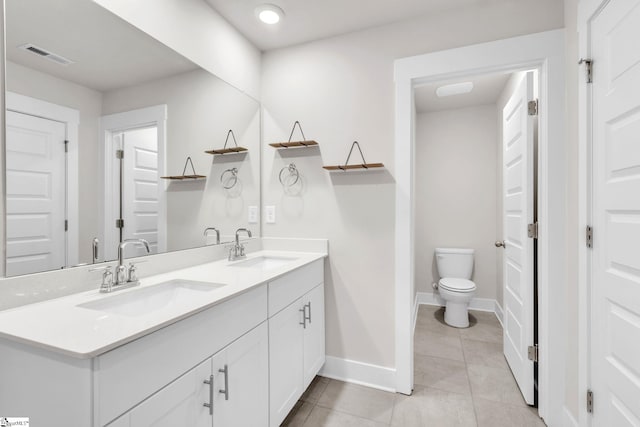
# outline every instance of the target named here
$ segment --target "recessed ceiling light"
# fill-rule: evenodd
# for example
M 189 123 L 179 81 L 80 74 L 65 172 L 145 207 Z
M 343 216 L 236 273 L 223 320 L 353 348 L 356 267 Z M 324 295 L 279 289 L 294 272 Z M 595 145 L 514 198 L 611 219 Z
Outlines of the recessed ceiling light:
M 460 83 L 447 85 L 436 88 L 436 95 L 439 97 L 444 97 L 468 93 L 472 91 L 474 86 L 472 82 L 466 82 Z
M 283 10 L 277 6 L 272 4 L 264 4 L 259 6 L 255 9 L 255 13 L 258 19 L 264 23 L 271 25 L 278 23 L 284 15 Z

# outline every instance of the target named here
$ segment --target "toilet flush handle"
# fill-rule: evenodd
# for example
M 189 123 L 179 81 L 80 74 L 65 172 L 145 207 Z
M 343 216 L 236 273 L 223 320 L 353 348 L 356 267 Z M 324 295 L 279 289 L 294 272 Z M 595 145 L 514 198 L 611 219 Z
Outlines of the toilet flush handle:
M 496 247 L 501 247 L 506 248 L 506 244 L 505 241 L 496 241 L 495 244 Z

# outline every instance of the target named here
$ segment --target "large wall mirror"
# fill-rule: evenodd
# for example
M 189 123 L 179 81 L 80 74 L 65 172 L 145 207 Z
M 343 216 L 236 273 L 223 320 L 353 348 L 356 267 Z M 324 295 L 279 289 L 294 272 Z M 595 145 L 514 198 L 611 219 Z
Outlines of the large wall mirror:
M 144 237 L 151 245 L 151 253 L 179 250 L 217 243 L 216 231 L 204 232 L 209 226 L 221 231 L 222 242 L 229 240 L 237 228 L 246 227 L 259 236 L 259 223 L 248 223 L 249 208 L 260 204 L 260 122 L 259 103 L 89 0 L 6 0 L 6 276 L 13 276 L 115 259 L 120 240 Z M 212 155 L 204 151 L 222 148 L 226 143 L 228 148 L 237 145 L 248 149 L 236 154 Z M 142 255 L 142 248 L 128 245 L 126 257 Z

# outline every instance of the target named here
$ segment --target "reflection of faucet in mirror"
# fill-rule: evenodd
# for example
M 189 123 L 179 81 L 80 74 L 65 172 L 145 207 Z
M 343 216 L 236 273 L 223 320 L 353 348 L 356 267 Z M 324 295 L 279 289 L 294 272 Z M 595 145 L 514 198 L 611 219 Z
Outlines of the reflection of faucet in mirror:
M 128 273 L 124 264 L 124 248 L 129 244 L 135 244 L 144 246 L 147 253 L 150 253 L 149 243 L 144 239 L 127 239 L 118 244 L 118 265 L 116 269 L 114 288 L 119 287 L 120 289 L 137 285 L 139 282 L 135 276 L 135 267 L 132 263 Z
M 207 240 L 208 232 L 211 231 L 215 231 L 216 235 L 216 244 L 220 244 L 220 232 L 217 228 L 213 227 L 207 227 L 204 231 L 205 242 L 205 246 L 207 244 Z
M 92 263 L 94 264 L 98 261 L 99 253 L 99 240 L 96 236 L 92 241 Z
M 240 244 L 239 237 L 239 232 L 246 232 L 249 238 L 253 237 L 251 231 L 245 228 L 240 228 L 236 230 L 235 237 L 235 245 L 231 246 L 229 252 L 228 261 L 232 261 L 246 257 L 244 245 Z

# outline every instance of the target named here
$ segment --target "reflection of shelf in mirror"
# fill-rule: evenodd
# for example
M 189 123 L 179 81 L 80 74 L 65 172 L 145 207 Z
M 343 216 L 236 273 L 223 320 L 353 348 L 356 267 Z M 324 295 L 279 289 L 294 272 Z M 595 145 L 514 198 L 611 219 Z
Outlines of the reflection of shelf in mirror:
M 324 169 L 331 171 L 336 171 L 340 170 L 342 171 L 360 169 L 368 170 L 374 168 L 382 168 L 384 167 L 383 163 L 365 163 L 367 164 L 345 165 L 323 166 Z
M 214 149 L 205 151 L 205 153 L 213 155 L 221 155 L 238 153 L 248 151 L 248 149 L 243 147 L 231 147 L 233 148 Z
M 206 176 L 196 174 L 191 157 L 187 157 L 183 171 L 183 175 L 163 176 L 162 175 L 161 179 L 174 180 L 182 181 L 189 180 L 195 180 L 206 179 Z M 186 175 L 186 170 L 190 164 L 192 169 L 193 174 L 189 175 Z
M 308 140 L 304 141 L 297 141 L 281 142 L 268 144 L 272 147 L 279 149 L 283 148 L 287 149 L 288 148 L 306 148 L 311 147 L 318 146 L 317 142 L 313 140 Z

